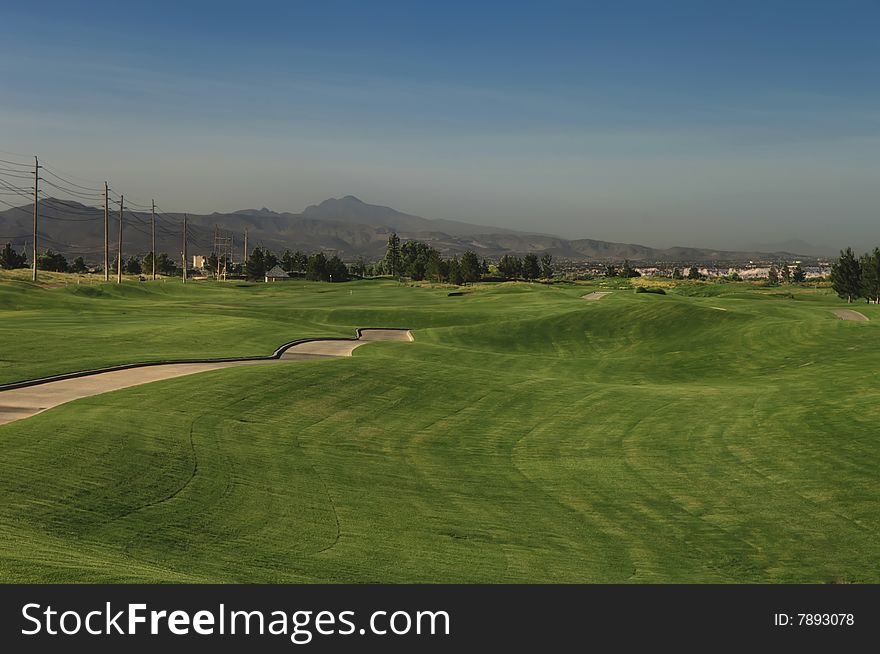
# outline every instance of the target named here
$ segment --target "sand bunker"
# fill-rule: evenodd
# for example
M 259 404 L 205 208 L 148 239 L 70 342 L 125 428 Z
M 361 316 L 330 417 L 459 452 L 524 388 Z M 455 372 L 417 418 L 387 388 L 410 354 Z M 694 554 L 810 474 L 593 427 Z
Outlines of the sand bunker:
M 351 356 L 354 349 L 369 342 L 382 341 L 413 341 L 413 336 L 409 330 L 388 329 L 358 329 L 358 339 L 319 339 L 302 342 L 281 348 L 271 357 L 259 357 L 229 361 L 183 362 L 136 366 L 120 370 L 98 371 L 75 377 L 53 380 L 38 381 L 29 385 L 0 391 L 0 425 L 31 416 L 53 407 L 78 399 L 119 389 L 171 378 L 235 366 L 264 364 L 321 358 Z
M 836 309 L 831 312 L 842 320 L 863 321 L 867 321 L 869 320 L 866 316 L 861 313 L 857 311 L 846 309 Z
M 580 297 L 585 300 L 589 301 L 593 301 L 598 300 L 612 292 L 593 292 Z

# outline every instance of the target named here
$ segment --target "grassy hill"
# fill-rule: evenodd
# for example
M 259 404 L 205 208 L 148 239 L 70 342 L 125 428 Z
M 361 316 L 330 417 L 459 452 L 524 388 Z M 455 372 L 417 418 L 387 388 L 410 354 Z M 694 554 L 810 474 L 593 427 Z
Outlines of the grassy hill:
M 845 305 L 823 289 L 764 289 L 753 285 L 681 283 L 663 296 L 633 293 L 625 284 L 598 302 L 580 300 L 593 286 L 486 285 L 454 298 L 441 288 L 399 286 L 392 282 L 181 285 L 173 281 L 44 289 L 22 282 L 0 282 L 0 382 L 108 364 L 171 357 L 265 354 L 293 337 L 351 335 L 358 326 L 410 327 L 415 343 L 374 343 L 358 349 L 350 359 L 233 368 L 131 388 L 78 401 L 0 428 L 0 579 L 5 581 L 296 582 L 781 582 L 880 581 L 876 565 L 880 552 L 878 390 L 880 309 L 859 304 L 871 323 L 841 322 L 829 312 Z

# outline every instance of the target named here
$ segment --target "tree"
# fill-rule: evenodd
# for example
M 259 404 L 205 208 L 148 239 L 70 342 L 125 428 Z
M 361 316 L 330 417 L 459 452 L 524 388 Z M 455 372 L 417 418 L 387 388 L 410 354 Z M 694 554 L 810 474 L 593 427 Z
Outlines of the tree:
M 420 281 L 424 279 L 426 274 L 426 262 L 420 258 L 415 258 L 407 264 L 405 264 L 405 275 L 415 281 Z
M 605 270 L 604 273 L 606 277 L 618 277 L 618 271 L 617 267 L 611 264 L 605 266 Z
M 328 267 L 328 262 L 325 255 L 321 252 L 318 252 L 309 257 L 307 267 L 306 275 L 307 279 L 314 281 L 329 281 L 331 272 Z
M 327 261 L 326 268 L 329 280 L 330 281 L 337 282 L 348 281 L 350 277 L 348 269 L 342 260 L 337 256 L 335 255 Z
M 400 246 L 400 263 L 397 275 L 402 273 L 416 281 L 420 281 L 425 278 L 429 258 L 433 248 L 419 241 L 408 241 Z
M 624 263 L 622 268 L 620 272 L 620 276 L 626 278 L 630 278 L 639 277 L 642 275 L 638 271 L 631 267 L 630 263 L 627 258 Z
M 37 256 L 37 268 L 40 270 L 56 272 L 67 272 L 68 268 L 68 263 L 65 257 L 59 253 L 54 253 L 50 248 L 43 254 Z
M 672 273 L 672 279 L 683 279 L 683 275 L 681 269 L 677 267 L 674 267 Z
M 853 253 L 852 249 L 849 247 L 842 251 L 837 261 L 832 264 L 831 273 L 831 280 L 832 286 L 840 298 L 845 298 L 850 303 L 856 298 L 861 295 L 861 268 Z
M 249 257 L 245 267 L 245 274 L 248 279 L 257 281 L 264 280 L 267 271 L 264 251 L 261 247 L 256 247 Z
M 880 248 L 875 247 L 872 253 L 864 255 L 860 261 L 860 268 L 862 292 L 862 296 L 868 300 L 880 304 Z
M 768 285 L 775 286 L 779 285 L 780 279 L 778 271 L 775 264 L 771 264 L 768 273 Z
M 270 270 L 279 264 L 279 261 L 276 255 L 274 255 L 270 250 L 264 250 L 264 263 L 266 271 Z
M 299 272 L 305 272 L 307 268 L 308 264 L 308 256 L 300 251 L 296 251 L 293 256 L 293 270 Z
M 698 280 L 702 278 L 702 276 L 699 270 L 696 266 L 690 266 L 688 273 L 687 278 L 691 280 Z
M 388 238 L 385 259 L 385 268 L 391 276 L 401 276 L 401 254 L 400 239 L 394 231 Z
M 281 259 L 279 264 L 284 271 L 289 272 L 305 272 L 308 264 L 308 257 L 300 251 L 298 251 L 291 253 L 289 249 L 286 249 Z
M 290 272 L 294 270 L 294 266 L 293 255 L 289 249 L 285 249 L 281 259 L 281 268 L 286 272 Z
M 798 262 L 791 276 L 792 282 L 796 284 L 800 284 L 806 281 L 806 274 L 802 267 L 800 262 Z
M 128 274 L 139 274 L 142 272 L 141 263 L 136 257 L 132 256 L 127 261 L 124 267 L 124 271 Z
M 436 282 L 440 282 L 444 280 L 448 273 L 448 266 L 443 260 L 440 253 L 433 249 L 429 256 L 426 266 L 426 276 L 430 279 Z
M 536 279 L 540 276 L 540 268 L 537 255 L 530 253 L 523 258 L 522 269 L 522 274 L 525 279 L 530 281 Z
M 553 278 L 554 272 L 552 264 L 552 260 L 553 258 L 551 254 L 546 251 L 541 257 L 540 261 L 541 263 L 541 277 L 548 280 Z
M 791 282 L 791 273 L 789 265 L 786 261 L 783 261 L 780 267 L 780 274 L 783 282 L 787 284 Z
M 447 275 L 448 281 L 456 285 L 460 285 L 464 283 L 464 279 L 461 270 L 460 262 L 457 257 L 454 257 L 448 261 L 448 271 Z
M 71 267 L 71 271 L 75 273 L 83 273 L 87 272 L 87 267 L 82 256 L 79 256 L 75 258 Z
M 7 242 L 2 251 L 0 251 L 0 267 L 7 270 L 12 269 L 26 267 L 27 263 L 25 253 L 20 254 L 13 249 L 11 243 Z
M 518 256 L 511 255 L 503 255 L 498 264 L 498 269 L 500 274 L 507 279 L 516 279 L 521 275 L 522 269 L 522 263 Z
M 177 265 L 170 259 L 166 253 L 162 253 L 157 257 L 156 264 L 156 272 L 163 275 L 177 275 L 180 271 Z
M 462 278 L 464 282 L 477 282 L 481 277 L 481 272 L 479 259 L 473 251 L 468 250 L 463 253 L 460 263 L 460 270 Z
M 207 270 L 208 274 L 217 275 L 218 269 L 219 259 L 216 253 L 212 252 L 209 256 L 205 258 L 205 267 Z

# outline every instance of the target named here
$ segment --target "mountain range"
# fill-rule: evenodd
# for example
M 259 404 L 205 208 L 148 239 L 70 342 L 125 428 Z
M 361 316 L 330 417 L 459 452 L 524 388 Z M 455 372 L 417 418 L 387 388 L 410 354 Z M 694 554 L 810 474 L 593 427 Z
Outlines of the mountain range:
M 401 212 L 389 207 L 369 204 L 349 195 L 306 207 L 301 213 L 275 212 L 265 208 L 199 215 L 188 214 L 188 253 L 207 254 L 213 250 L 215 229 L 229 237 L 234 260 L 244 252 L 244 231 L 248 233 L 248 249 L 261 246 L 281 253 L 284 249 L 333 253 L 349 261 L 361 256 L 369 260 L 383 256 L 389 234 L 395 232 L 404 240 L 421 240 L 447 255 L 460 254 L 469 248 L 482 257 L 492 259 L 507 253 L 517 254 L 550 252 L 556 258 L 597 262 L 629 260 L 635 262 L 702 263 L 778 259 L 815 260 L 815 253 L 780 251 L 771 252 L 719 250 L 690 247 L 655 248 L 641 245 L 588 239 L 571 239 L 442 219 L 430 219 Z M 102 259 L 103 229 L 103 211 L 68 200 L 47 199 L 40 202 L 39 241 L 41 248 L 51 248 L 70 257 L 81 256 L 95 264 Z M 0 240 L 22 248 L 31 241 L 33 204 L 0 211 Z M 142 255 L 150 250 L 150 212 L 125 210 L 123 230 L 123 253 Z M 157 221 L 157 251 L 177 257 L 181 249 L 182 214 L 161 214 Z M 110 209 L 110 250 L 116 252 L 118 213 Z

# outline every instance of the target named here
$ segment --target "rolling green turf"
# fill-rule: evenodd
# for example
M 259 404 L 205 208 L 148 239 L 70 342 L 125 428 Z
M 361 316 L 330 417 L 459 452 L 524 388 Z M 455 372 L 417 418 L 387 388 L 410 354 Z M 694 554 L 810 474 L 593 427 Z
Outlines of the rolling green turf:
M 822 289 L 765 289 L 747 284 L 681 284 L 666 295 L 636 294 L 624 287 L 594 303 L 579 298 L 597 286 L 486 285 L 462 297 L 446 297 L 447 290 L 373 282 L 334 285 L 297 282 L 247 286 L 167 283 L 39 289 L 22 283 L 0 283 L 0 373 L 5 381 L 148 358 L 266 354 L 284 341 L 307 336 L 351 335 L 355 327 L 413 327 L 415 343 L 373 343 L 357 349 L 354 358 L 233 368 L 146 385 L 77 401 L 0 428 L 0 579 L 7 581 L 296 582 L 880 582 L 880 428 L 880 307 L 858 304 L 871 323 L 843 322 L 829 312 L 847 305 Z

